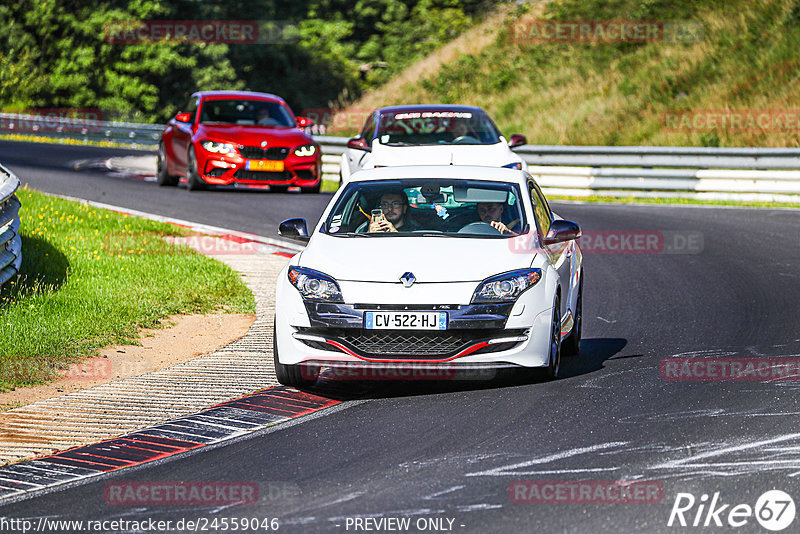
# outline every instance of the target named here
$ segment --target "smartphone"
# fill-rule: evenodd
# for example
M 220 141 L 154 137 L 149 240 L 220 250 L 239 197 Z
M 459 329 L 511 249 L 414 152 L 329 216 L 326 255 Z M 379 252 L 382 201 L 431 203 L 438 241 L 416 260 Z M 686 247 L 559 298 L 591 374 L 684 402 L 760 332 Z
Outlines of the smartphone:
M 384 213 L 383 215 L 382 209 L 378 208 L 379 209 L 374 209 L 371 211 L 372 219 L 375 221 L 379 220 L 384 218 Z

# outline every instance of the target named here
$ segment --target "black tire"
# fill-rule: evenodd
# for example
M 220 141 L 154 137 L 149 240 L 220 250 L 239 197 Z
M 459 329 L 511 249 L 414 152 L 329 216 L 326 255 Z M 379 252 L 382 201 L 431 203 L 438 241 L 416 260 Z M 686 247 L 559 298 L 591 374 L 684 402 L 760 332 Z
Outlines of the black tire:
M 543 380 L 553 380 L 558 378 L 560 367 L 561 345 L 561 332 L 560 309 L 560 297 L 556 297 L 552 321 L 550 341 L 550 355 L 548 365 L 541 372 L 541 376 Z
M 579 354 L 580 348 L 580 344 L 582 333 L 582 301 L 583 279 L 583 272 L 581 269 L 577 301 L 574 316 L 574 325 L 572 330 L 568 337 L 562 341 L 562 355 L 567 356 L 574 356 Z
M 282 384 L 286 386 L 298 388 L 309 387 L 313 385 L 316 381 L 316 374 L 308 366 L 305 373 L 300 365 L 295 365 L 283 364 L 279 362 L 275 331 L 275 320 L 273 323 L 273 352 L 274 364 L 277 380 Z
M 207 184 L 200 179 L 197 169 L 197 160 L 195 154 L 194 149 L 190 147 L 187 157 L 187 189 L 190 191 L 202 190 L 207 188 Z
M 321 178 L 318 183 L 314 186 L 301 188 L 301 192 L 304 193 L 319 193 L 321 189 L 321 185 L 322 181 Z
M 166 161 L 166 152 L 163 142 L 159 144 L 157 160 L 157 184 L 160 186 L 166 186 L 173 187 L 178 185 L 179 178 L 176 176 L 172 176 L 168 174 L 168 169 Z

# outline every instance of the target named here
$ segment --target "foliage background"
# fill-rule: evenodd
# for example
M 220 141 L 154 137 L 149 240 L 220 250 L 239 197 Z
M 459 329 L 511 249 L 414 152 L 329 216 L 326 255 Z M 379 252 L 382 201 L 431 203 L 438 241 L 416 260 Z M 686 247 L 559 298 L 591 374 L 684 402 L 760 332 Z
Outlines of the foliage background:
M 291 0 L 234 2 L 187 0 L 118 0 L 99 2 L 86 0 L 21 0 L 11 5 L 0 5 L 0 110 L 13 111 L 35 108 L 100 108 L 111 120 L 163 121 L 176 112 L 194 90 L 241 89 L 270 92 L 283 96 L 295 111 L 347 103 L 369 88 L 376 87 L 417 58 L 454 37 L 473 24 L 486 9 L 486 0 L 311 0 L 303 3 Z M 284 44 L 114 44 L 106 41 L 105 28 L 108 23 L 133 20 L 271 20 L 291 23 L 297 27 L 296 38 Z

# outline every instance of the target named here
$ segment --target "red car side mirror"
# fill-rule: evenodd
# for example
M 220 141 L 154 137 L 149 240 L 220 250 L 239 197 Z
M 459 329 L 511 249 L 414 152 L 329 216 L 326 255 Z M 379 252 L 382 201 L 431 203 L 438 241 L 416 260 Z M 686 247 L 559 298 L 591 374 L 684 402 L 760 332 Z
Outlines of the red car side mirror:
M 298 117 L 300 116 L 296 117 L 296 122 L 298 126 L 302 128 L 314 126 L 315 122 L 312 120 L 306 117 Z
M 191 121 L 191 113 L 179 113 L 175 115 L 175 120 L 179 122 L 186 123 L 192 122 Z
M 371 148 L 367 142 L 364 138 L 360 136 L 356 136 L 356 137 L 349 139 L 347 143 L 348 148 L 370 152 Z
M 511 148 L 527 144 L 527 140 L 525 136 L 517 134 L 512 134 L 508 143 L 510 148 Z

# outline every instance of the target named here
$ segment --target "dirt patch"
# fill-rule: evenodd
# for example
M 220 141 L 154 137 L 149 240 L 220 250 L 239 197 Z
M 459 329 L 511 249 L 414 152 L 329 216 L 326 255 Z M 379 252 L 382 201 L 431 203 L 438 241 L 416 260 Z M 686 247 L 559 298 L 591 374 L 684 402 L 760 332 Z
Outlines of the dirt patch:
M 143 374 L 175 365 L 215 351 L 244 336 L 255 321 L 255 315 L 216 313 L 205 315 L 189 315 L 175 316 L 163 322 L 170 327 L 157 329 L 143 329 L 140 333 L 140 346 L 128 345 L 105 348 L 100 351 L 100 355 L 70 367 L 62 378 L 44 385 L 20 388 L 0 394 L 0 411 L 19 407 L 38 401 L 52 398 L 76 391 L 86 389 L 115 380 Z

